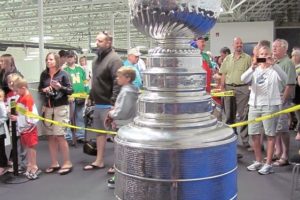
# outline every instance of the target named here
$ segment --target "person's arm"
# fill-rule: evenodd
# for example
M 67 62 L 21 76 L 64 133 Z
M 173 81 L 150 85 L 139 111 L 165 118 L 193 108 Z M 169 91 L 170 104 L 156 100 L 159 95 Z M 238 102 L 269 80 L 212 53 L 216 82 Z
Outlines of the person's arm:
M 125 120 L 129 117 L 128 116 L 133 108 L 132 106 L 136 106 L 135 105 L 136 102 L 133 102 L 134 100 L 131 95 L 130 95 L 127 93 L 122 94 L 120 93 L 121 96 L 118 97 L 118 104 L 115 105 L 114 109 L 109 112 L 109 115 L 112 119 L 117 120 Z M 119 100 L 120 97 L 120 102 Z
M 220 87 L 221 91 L 225 91 L 225 86 L 226 82 L 225 84 L 226 76 L 226 66 L 227 60 L 226 58 L 228 57 L 226 57 L 223 62 L 220 68 L 219 73 L 221 76 L 220 85 L 221 83 Z
M 49 86 L 46 86 L 44 80 L 45 82 L 46 76 L 44 72 L 42 72 L 40 76 L 39 87 L 38 85 L 38 90 L 41 95 L 46 95 L 47 92 L 47 88 L 49 88 Z
M 117 78 L 117 73 L 118 69 L 122 66 L 122 61 L 120 60 L 116 60 L 112 62 L 112 66 L 110 68 L 111 71 L 110 71 L 113 82 L 112 93 L 111 99 L 110 100 L 112 105 L 114 105 L 115 102 L 120 91 L 120 87 L 117 83 L 116 76 Z
M 295 67 L 291 65 L 291 67 L 290 65 L 287 71 L 287 83 L 284 90 L 282 100 L 284 104 L 288 99 L 292 98 L 291 97 L 291 94 L 294 92 L 296 83 L 296 72 Z
M 0 125 L 4 124 L 4 122 L 5 124 L 8 118 L 7 115 L 7 110 L 5 106 L 4 102 L 0 102 L 0 110 L 1 108 L 0 115 Z
M 253 75 L 254 72 L 256 67 L 254 64 L 253 66 L 252 66 L 241 75 L 241 81 L 245 83 L 247 83 L 251 82 Z
M 71 95 L 73 92 L 73 90 L 70 77 L 69 76 L 65 71 L 62 79 L 62 83 L 61 83 L 59 87 L 58 85 L 58 90 L 59 90 L 65 94 L 67 95 Z
M 282 70 L 280 66 L 276 64 L 275 63 L 272 67 L 277 73 L 281 81 L 283 81 L 284 85 L 285 85 L 287 81 L 287 77 L 288 78 L 286 73 Z

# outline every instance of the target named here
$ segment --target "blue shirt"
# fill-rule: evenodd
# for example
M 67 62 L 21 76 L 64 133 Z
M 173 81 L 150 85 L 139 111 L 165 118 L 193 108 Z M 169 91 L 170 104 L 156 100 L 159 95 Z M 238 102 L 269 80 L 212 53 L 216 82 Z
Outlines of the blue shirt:
M 136 78 L 135 79 L 132 83 L 133 85 L 139 89 L 142 87 L 142 80 L 141 75 L 138 69 L 137 70 L 137 66 L 134 65 L 127 60 L 123 62 L 123 66 L 124 66 L 134 69 L 136 74 Z

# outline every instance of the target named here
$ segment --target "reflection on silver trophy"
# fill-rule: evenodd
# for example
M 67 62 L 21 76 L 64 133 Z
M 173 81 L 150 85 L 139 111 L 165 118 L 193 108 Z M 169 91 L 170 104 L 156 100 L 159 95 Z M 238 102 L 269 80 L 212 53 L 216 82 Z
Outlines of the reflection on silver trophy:
M 140 32 L 156 40 L 158 46 L 148 51 L 147 70 L 143 73 L 145 90 L 138 100 L 138 113 L 133 123 L 120 129 L 115 139 L 115 153 L 116 185 L 115 194 L 117 199 L 128 200 L 208 200 L 213 199 L 222 200 L 237 199 L 237 181 L 236 138 L 231 128 L 222 125 L 211 115 L 212 109 L 211 96 L 205 92 L 206 80 L 206 74 L 202 67 L 202 60 L 199 50 L 190 47 L 189 40 L 208 32 L 214 25 L 220 12 L 221 0 L 129 0 L 130 11 L 133 23 Z

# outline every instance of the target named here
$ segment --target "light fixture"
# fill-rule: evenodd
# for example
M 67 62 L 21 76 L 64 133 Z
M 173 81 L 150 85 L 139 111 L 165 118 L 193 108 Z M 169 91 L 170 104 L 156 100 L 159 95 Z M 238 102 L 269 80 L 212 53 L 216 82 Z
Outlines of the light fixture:
M 29 57 L 25 58 L 24 57 L 24 61 L 30 61 L 34 59 L 32 58 L 27 58 Z
M 49 40 L 53 40 L 55 38 L 51 36 L 45 36 L 43 37 L 44 41 L 45 42 Z M 29 39 L 34 42 L 39 42 L 39 37 L 38 36 L 34 36 Z
M 39 56 L 37 55 L 27 55 L 27 58 L 37 58 Z

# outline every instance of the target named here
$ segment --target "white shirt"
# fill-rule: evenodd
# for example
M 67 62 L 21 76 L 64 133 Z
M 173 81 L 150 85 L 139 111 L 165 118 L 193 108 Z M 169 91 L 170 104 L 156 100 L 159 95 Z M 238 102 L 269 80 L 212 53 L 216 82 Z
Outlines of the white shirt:
M 279 105 L 282 103 L 280 93 L 280 85 L 285 83 L 287 80 L 287 76 L 283 70 L 281 69 L 279 65 L 276 64 L 267 68 L 263 68 L 258 66 L 254 71 L 251 66 L 247 71 L 242 74 L 241 79 L 243 82 L 247 83 L 251 82 L 251 88 L 250 86 L 251 91 L 249 100 L 248 104 L 252 106 L 273 105 Z

